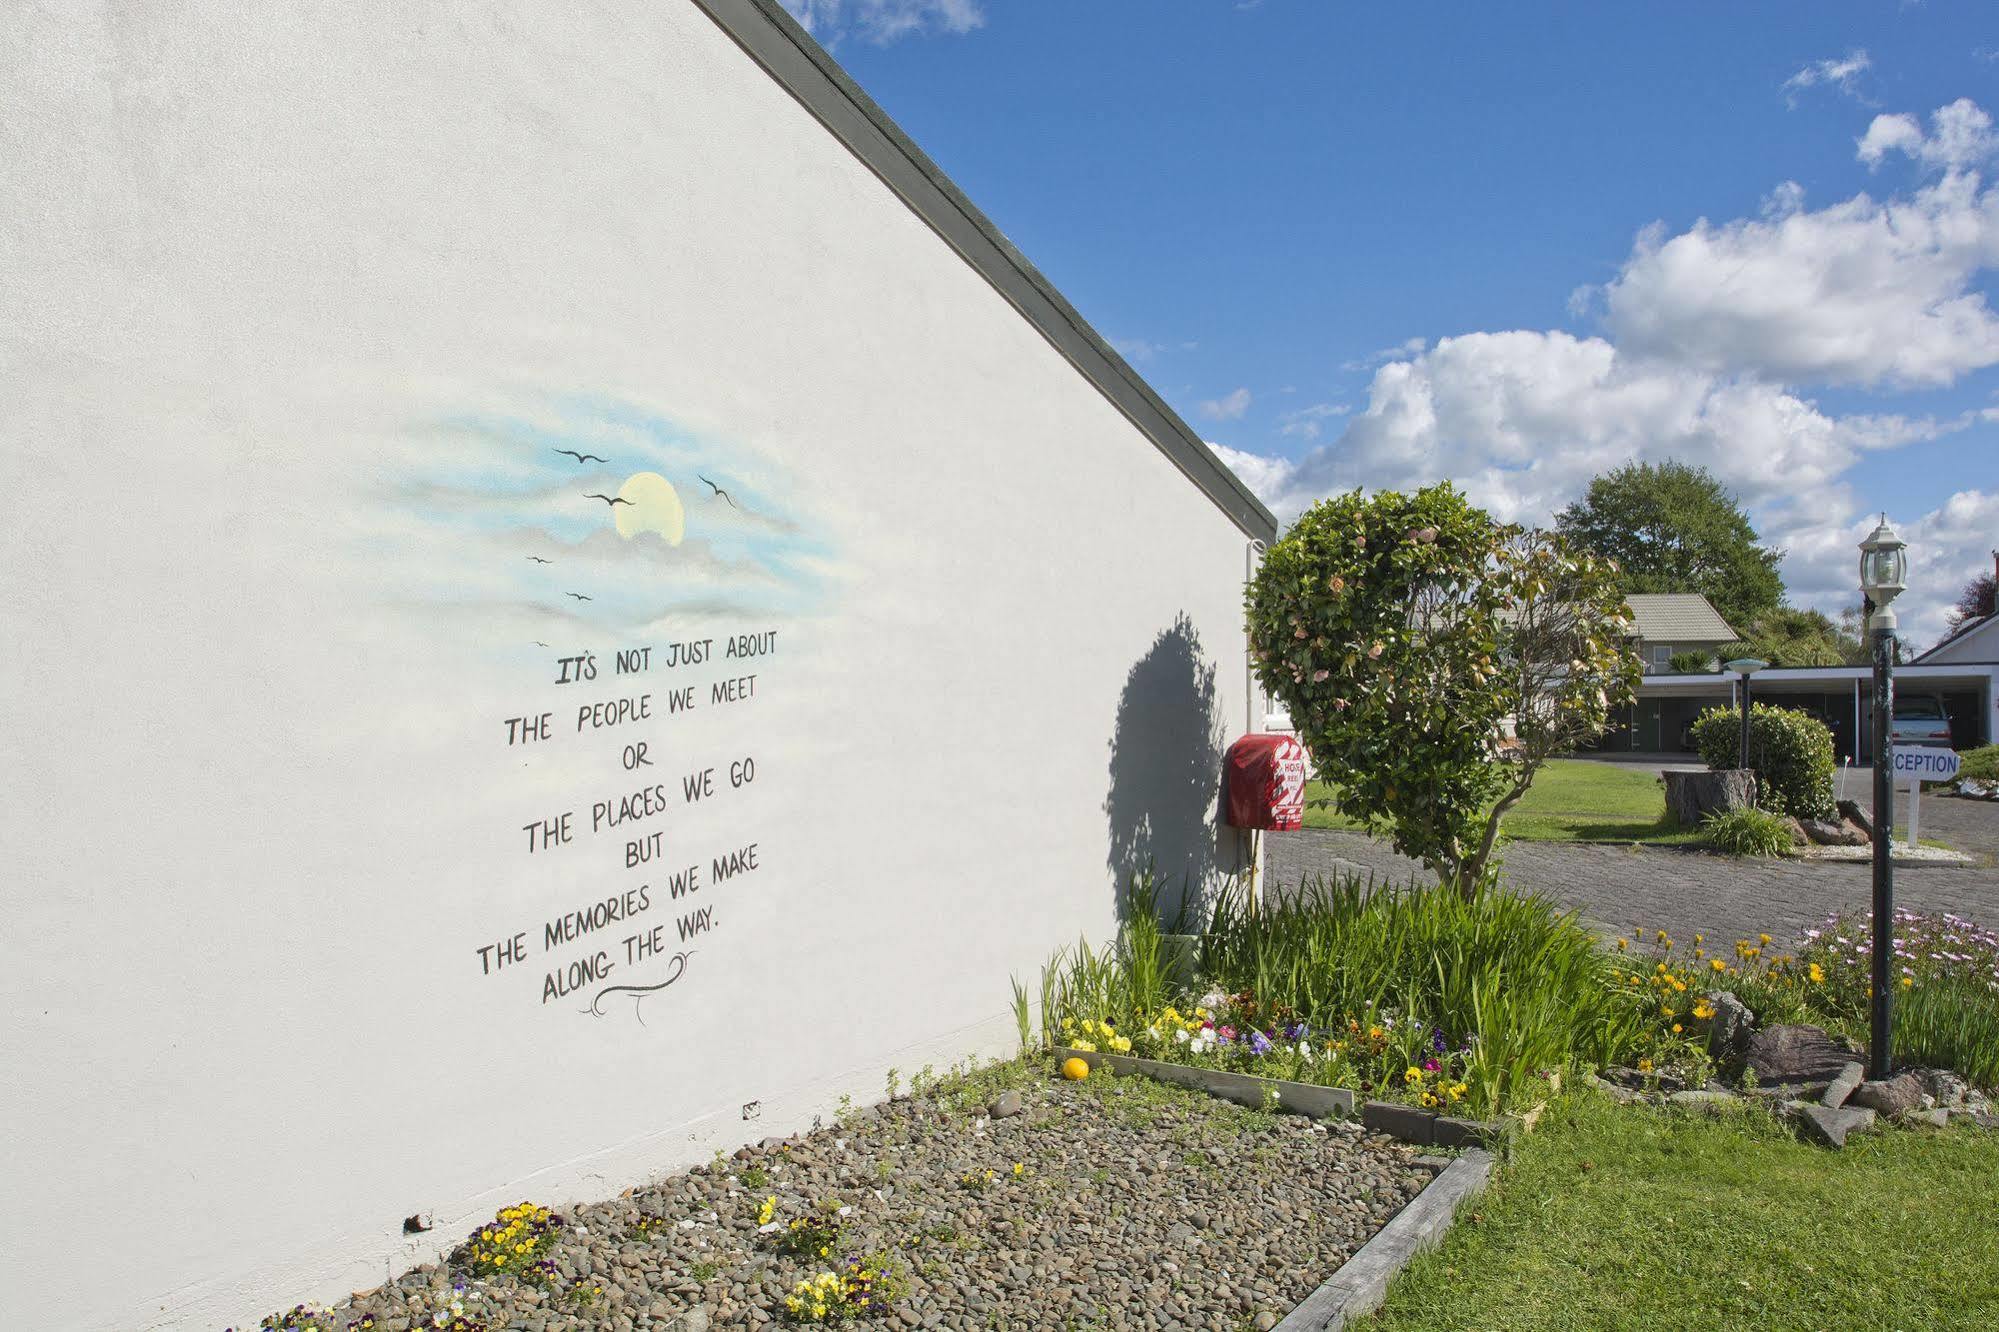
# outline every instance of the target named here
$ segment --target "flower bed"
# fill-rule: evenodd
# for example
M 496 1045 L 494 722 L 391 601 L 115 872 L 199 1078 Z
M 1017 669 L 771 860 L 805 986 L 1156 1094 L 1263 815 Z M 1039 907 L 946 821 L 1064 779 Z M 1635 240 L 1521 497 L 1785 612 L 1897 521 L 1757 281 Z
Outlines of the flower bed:
M 864 1110 L 813 1134 L 748 1149 L 610 1201 L 560 1210 L 561 1225 L 542 1225 L 531 1266 L 491 1273 L 469 1269 L 463 1248 L 446 1264 L 421 1268 L 332 1310 L 296 1310 L 284 1327 L 415 1329 L 674 1332 L 855 1320 L 867 1326 L 956 1328 L 1175 1325 L 1221 1332 L 1273 1324 L 1331 1274 L 1429 1182 L 1415 1149 L 1367 1135 L 1358 1123 L 1323 1123 L 1246 1108 L 1144 1079 L 1095 1076 L 1080 1084 L 1058 1081 L 1039 1060 L 997 1067 Z
M 1201 942 L 1197 981 L 1191 985 L 1161 964 L 1161 935 L 1142 891 L 1131 904 L 1118 941 L 1099 951 L 1084 942 L 1054 958 L 1042 977 L 1043 1042 L 1332 1087 L 1448 1113 L 1488 1118 L 1539 1092 L 1545 1074 L 1568 1066 L 1612 1063 L 1628 1054 L 1647 1029 L 1643 1000 L 1620 987 L 1617 964 L 1578 923 L 1547 900 L 1488 890 L 1468 897 L 1437 887 L 1390 888 L 1350 877 L 1318 884 L 1278 902 L 1254 906 L 1227 894 L 1216 904 Z M 1032 1043 L 1023 996 L 1016 998 L 1025 1042 Z
M 1778 951 L 1767 934 L 1712 946 L 1700 935 L 1685 945 L 1658 931 L 1603 941 L 1542 899 L 1486 891 L 1468 898 L 1437 888 L 1387 889 L 1347 878 L 1256 908 L 1227 896 L 1215 907 L 1192 970 L 1162 964 L 1162 936 L 1141 891 L 1114 945 L 1065 949 L 1043 970 L 1041 1043 L 1239 1075 L 1350 1090 L 1363 1101 L 1398 1101 L 1430 1114 L 1490 1121 L 1544 1097 L 1549 1075 L 1624 1065 L 1641 1078 L 1670 1072 L 1678 1087 L 1696 1096 L 1721 1068 L 1710 1035 L 1718 992 L 1734 992 L 1767 1025 L 1810 1025 L 1856 1039 L 1867 1033 L 1868 935 L 1866 919 L 1832 918 L 1794 953 Z M 1904 912 L 1897 917 L 1896 1059 L 1900 1065 L 1953 1069 L 1980 1087 L 1999 1085 L 1999 935 L 1957 917 Z M 1024 991 L 1016 987 L 1023 1045 L 1036 1044 Z
M 1867 917 L 1835 915 L 1807 934 L 1796 953 L 1775 949 L 1768 933 L 1716 946 L 1697 933 L 1686 945 L 1661 931 L 1620 937 L 1613 945 L 1625 960 L 1620 983 L 1644 999 L 1648 1026 L 1638 1045 L 1640 1071 L 1671 1068 L 1699 1080 L 1714 1063 L 1710 1027 L 1716 1013 L 1707 995 L 1724 989 L 1736 995 L 1766 1022 L 1807 1023 L 1862 1040 L 1868 1033 L 1873 928 Z M 1894 962 L 1896 1063 L 1952 1068 L 1980 1087 L 1999 1087 L 1999 934 L 1960 917 L 1903 911 L 1896 912 Z

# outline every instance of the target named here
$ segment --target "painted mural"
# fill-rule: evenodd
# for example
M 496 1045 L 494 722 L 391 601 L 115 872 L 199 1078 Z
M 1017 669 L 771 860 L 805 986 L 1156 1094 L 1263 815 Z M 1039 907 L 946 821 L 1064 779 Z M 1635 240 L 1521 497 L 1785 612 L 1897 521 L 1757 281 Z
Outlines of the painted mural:
M 466 943 L 476 970 L 546 1008 L 645 1022 L 648 1002 L 680 983 L 729 912 L 728 896 L 770 874 L 764 837 L 719 836 L 706 814 L 754 789 L 771 735 L 762 705 L 799 655 L 799 627 L 825 611 L 839 571 L 782 466 L 764 452 L 719 444 L 624 403 L 569 399 L 530 414 L 459 416 L 426 431 L 419 459 L 388 490 L 397 519 L 384 542 L 412 574 L 397 583 L 403 611 L 445 626 L 469 673 L 499 672 L 514 708 L 486 720 L 486 742 L 526 770 L 542 769 L 538 810 L 510 828 L 519 871 L 537 883 L 536 909 Z

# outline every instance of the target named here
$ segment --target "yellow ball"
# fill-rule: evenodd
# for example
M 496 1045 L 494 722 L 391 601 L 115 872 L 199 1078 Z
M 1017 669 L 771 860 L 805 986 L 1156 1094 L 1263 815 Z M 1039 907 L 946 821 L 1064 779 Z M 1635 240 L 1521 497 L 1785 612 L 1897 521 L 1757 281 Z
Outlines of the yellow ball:
M 1071 1057 L 1063 1063 L 1061 1071 L 1066 1080 L 1080 1081 L 1088 1077 L 1090 1072 L 1090 1066 L 1087 1061 L 1079 1057 Z

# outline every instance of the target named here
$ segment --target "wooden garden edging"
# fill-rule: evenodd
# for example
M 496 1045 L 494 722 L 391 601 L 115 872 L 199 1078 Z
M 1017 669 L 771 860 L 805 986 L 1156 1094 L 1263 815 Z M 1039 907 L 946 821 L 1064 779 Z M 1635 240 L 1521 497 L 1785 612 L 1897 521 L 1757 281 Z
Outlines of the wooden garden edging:
M 1268 1107 L 1315 1118 L 1348 1119 L 1354 1115 L 1358 1097 L 1352 1090 L 1257 1076 L 1112 1053 L 1055 1046 L 1053 1051 L 1058 1063 L 1077 1057 L 1093 1068 L 1106 1067 L 1120 1076 L 1138 1075 L 1194 1089 L 1252 1108 Z M 1449 1147 L 1497 1144 L 1519 1129 L 1530 1128 L 1535 1111 L 1491 1120 L 1474 1120 L 1441 1114 L 1435 1110 L 1393 1102 L 1369 1101 L 1360 1104 L 1360 1118 L 1367 1129 L 1418 1145 Z

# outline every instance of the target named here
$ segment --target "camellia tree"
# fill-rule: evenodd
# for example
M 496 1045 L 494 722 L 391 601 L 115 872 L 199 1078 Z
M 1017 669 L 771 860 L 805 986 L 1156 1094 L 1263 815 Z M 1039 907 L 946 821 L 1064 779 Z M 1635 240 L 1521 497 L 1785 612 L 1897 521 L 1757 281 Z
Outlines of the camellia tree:
M 1488 881 L 1497 828 L 1548 758 L 1602 733 L 1613 711 L 1631 702 L 1641 673 L 1615 565 L 1558 535 L 1498 522 L 1446 483 L 1412 494 L 1354 492 L 1323 500 L 1300 518 L 1270 550 L 1246 593 L 1248 629 L 1261 680 L 1286 707 L 1319 777 L 1339 790 L 1341 809 L 1469 895 Z

